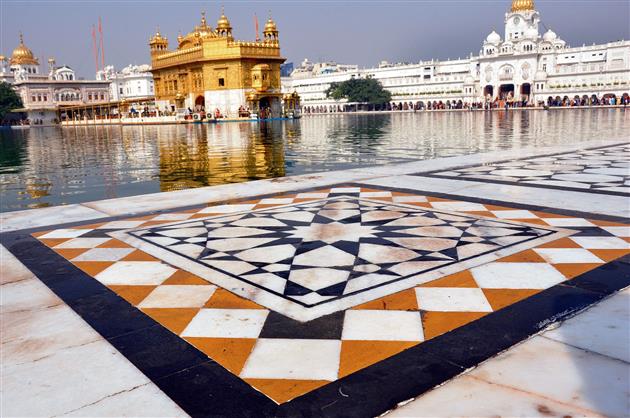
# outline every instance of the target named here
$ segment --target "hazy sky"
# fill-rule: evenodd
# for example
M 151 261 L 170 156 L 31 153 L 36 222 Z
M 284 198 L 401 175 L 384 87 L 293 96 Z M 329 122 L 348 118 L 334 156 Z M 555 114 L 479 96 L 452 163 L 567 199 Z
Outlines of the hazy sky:
M 278 25 L 283 56 L 296 63 L 307 57 L 312 60 L 331 60 L 368 66 L 376 64 L 381 60 L 414 62 L 434 58 L 455 58 L 478 52 L 485 37 L 493 28 L 503 36 L 504 13 L 510 8 L 511 0 L 444 0 L 384 1 L 224 1 L 225 11 L 232 24 L 236 39 L 252 40 L 254 36 L 253 14 L 258 13 L 261 31 L 270 9 Z M 206 10 L 209 23 L 214 27 L 220 14 L 221 3 L 208 1 L 163 1 L 159 0 L 125 1 L 26 1 L 0 0 L 0 54 L 9 55 L 18 42 L 18 32 L 23 30 L 25 42 L 44 64 L 49 56 L 56 57 L 57 63 L 70 65 L 80 76 L 93 77 L 95 67 L 92 50 L 91 27 L 102 17 L 104 32 L 106 62 L 119 68 L 131 64 L 149 63 L 148 39 L 158 25 L 163 35 L 169 38 L 171 48 L 175 48 L 178 29 L 185 35 L 200 19 L 200 10 Z M 630 38 L 630 0 L 537 0 L 536 5 L 541 14 L 543 27 L 551 28 L 572 46 Z

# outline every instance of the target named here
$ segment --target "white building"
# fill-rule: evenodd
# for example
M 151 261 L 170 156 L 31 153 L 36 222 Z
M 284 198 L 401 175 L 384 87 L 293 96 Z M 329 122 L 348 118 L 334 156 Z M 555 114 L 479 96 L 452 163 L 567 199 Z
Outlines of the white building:
M 150 65 L 145 64 L 143 65 L 130 65 L 124 68 L 118 73 L 113 66 L 107 66 L 102 70 L 97 72 L 96 77 L 97 80 L 106 80 L 110 82 L 110 96 L 112 101 L 147 99 L 154 99 L 154 81 Z
M 5 81 L 11 83 L 20 96 L 29 119 L 33 125 L 49 125 L 59 121 L 59 110 L 64 106 L 78 105 L 95 106 L 109 102 L 109 81 L 77 80 L 75 73 L 69 66 L 56 67 L 54 58 L 48 59 L 49 69 L 47 74 L 41 72 L 39 62 L 30 49 L 24 45 L 23 38 L 20 33 L 20 44 L 14 50 L 9 60 L 3 57 L 0 61 L 0 81 Z
M 355 77 L 372 77 L 379 80 L 385 88 L 392 93 L 392 102 L 387 107 L 402 106 L 406 109 L 422 108 L 442 102 L 457 105 L 488 102 L 510 101 L 525 105 L 532 105 L 574 99 L 586 100 L 593 98 L 627 97 L 630 87 L 630 41 L 617 41 L 591 46 L 571 47 L 555 33 L 550 30 L 540 35 L 540 13 L 535 10 L 533 0 L 513 0 L 511 9 L 505 16 L 505 31 L 503 36 L 493 31 L 484 40 L 479 55 L 455 60 L 433 60 L 410 64 L 391 64 L 384 62 L 376 68 L 361 69 L 345 66 L 334 71 L 315 71 L 316 65 L 309 63 L 312 71 L 296 69 L 289 79 L 284 79 L 284 91 L 295 91 L 300 95 L 305 113 L 337 111 L 342 103 L 327 98 L 325 93 L 332 83 L 346 80 Z M 328 62 L 326 68 L 336 68 Z

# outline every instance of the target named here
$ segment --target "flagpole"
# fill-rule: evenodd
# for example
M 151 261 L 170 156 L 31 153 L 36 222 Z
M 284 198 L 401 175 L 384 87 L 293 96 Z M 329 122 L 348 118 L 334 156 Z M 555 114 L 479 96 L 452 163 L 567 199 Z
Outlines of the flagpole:
M 93 52 L 95 61 L 96 72 L 99 72 L 98 59 L 97 43 L 96 38 L 96 29 L 94 25 L 93 24 L 92 29 L 92 30 Z
M 104 70 L 105 64 L 104 45 L 103 34 L 101 18 L 99 15 L 99 19 L 98 23 L 99 27 L 100 40 L 101 58 L 102 58 L 101 62 L 101 66 Z

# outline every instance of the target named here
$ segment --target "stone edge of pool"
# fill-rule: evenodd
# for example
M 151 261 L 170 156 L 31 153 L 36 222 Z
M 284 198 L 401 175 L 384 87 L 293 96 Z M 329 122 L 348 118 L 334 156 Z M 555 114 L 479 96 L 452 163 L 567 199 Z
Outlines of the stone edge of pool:
M 462 166 L 484 164 L 510 159 L 519 159 L 534 156 L 576 151 L 582 149 L 625 144 L 629 141 L 607 140 L 598 139 L 570 144 L 539 147 L 532 146 L 516 149 L 502 150 L 466 155 L 394 164 L 365 167 L 337 171 L 313 173 L 247 182 L 165 192 L 146 194 L 37 209 L 0 213 L 0 232 L 5 232 L 65 223 L 92 220 L 109 217 L 162 211 L 184 206 L 193 206 L 245 198 L 252 196 L 276 193 L 284 193 L 300 189 L 318 187 L 347 182 L 370 181 L 394 177 L 404 179 L 405 175 L 450 169 Z M 478 183 L 459 180 L 446 180 L 415 177 L 415 182 L 422 181 L 429 191 L 448 193 L 478 187 Z M 604 212 L 627 217 L 630 213 L 614 213 Z M 572 192 L 557 191 L 558 195 Z

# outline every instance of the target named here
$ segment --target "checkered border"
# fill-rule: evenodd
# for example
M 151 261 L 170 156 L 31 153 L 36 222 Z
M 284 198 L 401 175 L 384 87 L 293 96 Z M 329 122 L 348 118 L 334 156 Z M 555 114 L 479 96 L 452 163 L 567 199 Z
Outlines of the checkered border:
M 396 403 L 418 395 L 539 331 L 542 324 L 561 320 L 611 294 L 630 285 L 630 257 L 625 256 L 567 282 L 555 286 L 525 300 L 414 347 L 388 359 L 338 380 L 292 401 L 278 406 L 196 350 L 135 309 L 98 282 L 85 280 L 88 276 L 71 265 L 29 235 L 31 231 L 0 234 L 0 241 L 59 296 L 191 415 L 216 415 L 218 410 L 228 415 L 288 416 L 314 414 L 321 415 L 323 407 L 327 416 L 356 415 L 377 415 L 393 407 Z M 614 222 L 628 222 L 624 219 L 581 214 L 507 203 L 476 200 L 480 203 L 504 205 L 525 210 L 542 210 L 567 216 L 597 218 Z M 461 197 L 441 195 L 437 197 L 461 200 Z M 95 313 L 94 303 L 106 308 Z M 133 340 L 127 335 L 136 330 Z M 417 194 L 416 190 L 401 191 Z M 55 260 L 49 264 L 40 261 Z

